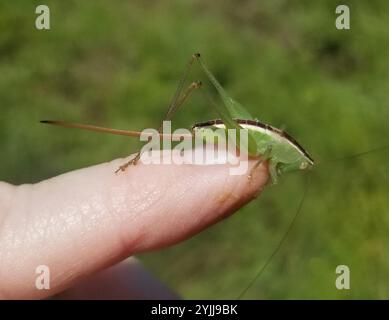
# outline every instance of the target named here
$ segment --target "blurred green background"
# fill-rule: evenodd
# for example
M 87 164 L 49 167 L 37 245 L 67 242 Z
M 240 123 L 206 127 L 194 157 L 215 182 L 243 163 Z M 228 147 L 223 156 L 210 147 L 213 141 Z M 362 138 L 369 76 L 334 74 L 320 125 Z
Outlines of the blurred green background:
M 60 119 L 135 130 L 158 126 L 190 55 L 200 51 L 208 65 L 231 95 L 262 121 L 287 130 L 305 146 L 319 164 L 310 174 L 308 192 L 301 212 L 283 247 L 263 274 L 245 294 L 247 299 L 302 298 L 389 298 L 389 196 L 388 149 L 345 160 L 332 160 L 388 144 L 389 46 L 389 1 L 295 1 L 279 0 L 257 1 L 95 1 L 58 1 L 47 1 L 51 11 L 51 31 L 35 30 L 35 9 L 37 1 L 1 1 L 0 6 L 0 144 L 1 156 L 0 179 L 15 184 L 36 182 L 61 173 L 128 155 L 139 148 L 139 143 L 127 138 L 44 126 L 37 123 L 41 118 Z M 298 172 L 284 177 L 278 185 L 268 187 L 258 200 L 251 203 L 237 214 L 182 244 L 140 257 L 144 263 L 166 283 L 186 298 L 236 298 L 247 285 L 277 245 L 296 211 L 304 190 L 304 174 Z M 178 112 L 173 123 L 175 127 L 189 127 L 195 122 L 217 117 L 201 94 L 194 94 L 189 103 Z M 343 263 L 351 268 L 351 290 L 338 291 L 335 287 L 335 267 Z M 336 30 L 335 25 L 335 9 L 338 4 L 348 4 L 351 11 L 351 30 Z M 196 66 L 191 76 L 192 80 L 204 79 Z

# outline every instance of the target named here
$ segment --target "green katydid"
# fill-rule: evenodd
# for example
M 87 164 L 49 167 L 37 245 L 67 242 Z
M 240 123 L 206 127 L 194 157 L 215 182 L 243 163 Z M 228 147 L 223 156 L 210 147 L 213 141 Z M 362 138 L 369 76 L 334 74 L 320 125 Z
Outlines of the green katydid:
M 259 162 L 267 160 L 269 164 L 269 170 L 272 181 L 276 183 L 279 176 L 284 173 L 297 170 L 304 170 L 310 168 L 314 165 L 314 161 L 299 143 L 286 132 L 259 121 L 252 117 L 246 109 L 236 101 L 230 97 L 201 59 L 198 53 L 193 55 L 189 63 L 189 67 L 192 65 L 194 60 L 198 61 L 202 69 L 219 94 L 224 104 L 212 104 L 220 117 L 220 119 L 194 124 L 192 130 L 205 140 L 212 137 L 208 137 L 209 131 L 203 129 L 208 128 L 213 129 L 217 128 L 232 129 L 237 129 L 237 132 L 242 129 L 247 130 L 248 136 L 248 141 L 246 145 L 246 151 L 250 157 L 257 158 Z M 185 74 L 179 85 L 168 112 L 166 116 L 165 120 L 169 120 L 172 115 L 185 100 L 191 91 L 200 86 L 200 83 L 193 83 L 184 94 L 181 94 L 182 86 L 187 76 L 189 68 Z M 76 128 L 105 132 L 122 135 L 139 136 L 139 133 L 133 131 L 115 130 L 87 125 L 45 120 L 40 122 Z M 140 157 L 140 152 L 136 157 L 118 169 L 124 171 L 131 164 L 136 164 Z M 236 145 L 239 146 L 239 134 L 236 141 Z
M 192 91 L 200 86 L 200 83 L 196 82 L 190 85 L 188 89 L 182 94 L 183 86 L 187 78 L 190 68 L 194 61 L 198 61 L 202 70 L 216 89 L 224 104 L 211 104 L 221 119 L 198 123 L 193 126 L 193 132 L 204 132 L 203 139 L 208 139 L 207 132 L 204 128 L 246 129 L 248 133 L 247 153 L 252 157 L 258 159 L 258 163 L 264 160 L 268 161 L 270 174 L 273 182 L 277 181 L 279 176 L 286 172 L 309 169 L 314 165 L 314 161 L 299 143 L 284 131 L 278 129 L 266 124 L 262 123 L 254 118 L 237 102 L 229 96 L 204 63 L 199 54 L 195 54 L 191 58 L 183 77 L 180 82 L 166 115 L 165 120 L 170 120 L 175 111 L 181 106 Z M 69 127 L 136 137 L 140 137 L 140 132 L 123 130 L 118 130 L 68 122 L 46 120 L 41 122 Z M 305 194 L 300 203 L 297 211 L 290 226 L 277 247 L 273 253 L 251 282 L 240 295 L 240 298 L 262 273 L 283 243 L 297 216 L 301 209 Z M 140 152 L 136 157 L 118 169 L 124 171 L 131 164 L 136 164 L 140 157 Z

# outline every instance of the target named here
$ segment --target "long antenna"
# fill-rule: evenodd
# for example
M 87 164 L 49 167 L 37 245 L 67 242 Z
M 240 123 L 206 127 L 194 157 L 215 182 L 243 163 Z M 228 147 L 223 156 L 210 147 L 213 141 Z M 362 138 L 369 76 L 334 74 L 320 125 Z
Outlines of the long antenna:
M 383 150 L 389 148 L 389 145 L 384 145 L 377 147 L 364 151 L 354 154 L 336 158 L 328 160 L 321 163 L 327 163 L 336 162 L 342 160 L 347 160 L 357 158 L 365 155 Z
M 114 129 L 84 124 L 53 120 L 42 120 L 41 123 L 49 124 L 54 125 L 70 128 L 74 128 L 86 130 L 91 131 L 107 133 L 116 135 L 120 135 L 134 137 L 140 137 L 143 132 L 137 131 Z M 191 134 L 176 134 L 178 135 L 172 134 L 165 134 L 159 133 L 160 139 L 172 139 L 176 140 L 184 138 L 185 139 L 189 139 L 193 137 Z M 153 133 L 143 133 L 146 135 L 153 136 Z
M 255 276 L 240 294 L 237 298 L 239 300 L 244 296 L 247 291 L 251 288 L 258 278 L 262 275 L 265 270 L 277 253 L 278 253 L 293 227 L 301 210 L 307 194 L 308 188 L 308 176 L 307 174 L 306 179 L 305 186 L 303 195 L 299 204 L 296 212 L 286 231 L 277 246 L 273 252 L 269 257 L 265 263 L 259 270 Z

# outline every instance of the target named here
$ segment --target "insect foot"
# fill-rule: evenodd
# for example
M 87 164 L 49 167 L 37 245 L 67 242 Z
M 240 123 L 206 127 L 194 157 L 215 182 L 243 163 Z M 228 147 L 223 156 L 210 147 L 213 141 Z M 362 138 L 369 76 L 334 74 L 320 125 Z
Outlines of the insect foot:
M 121 166 L 115 171 L 115 175 L 116 174 L 120 171 L 124 172 L 126 169 L 128 165 L 126 164 Z
M 136 156 L 123 165 L 122 165 L 115 171 L 115 175 L 116 174 L 120 171 L 124 172 L 127 168 L 128 166 L 132 165 L 136 165 L 138 162 L 140 158 L 140 151 Z
M 264 159 L 261 159 L 257 161 L 250 170 L 249 175 L 248 173 L 248 178 L 251 179 L 254 172 L 259 166 L 260 165 L 264 162 Z
M 202 82 L 200 81 L 195 81 L 197 82 L 193 82 L 195 83 L 193 84 L 196 89 L 201 87 L 202 86 Z

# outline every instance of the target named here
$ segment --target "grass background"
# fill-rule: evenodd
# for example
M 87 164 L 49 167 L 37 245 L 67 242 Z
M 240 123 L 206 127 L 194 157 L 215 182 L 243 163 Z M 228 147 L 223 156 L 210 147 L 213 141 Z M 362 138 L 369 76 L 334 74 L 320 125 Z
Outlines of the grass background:
M 139 148 L 139 143 L 126 138 L 42 126 L 37 121 L 45 118 L 62 119 L 133 130 L 158 126 L 186 63 L 193 52 L 201 52 L 208 65 L 230 94 L 263 122 L 285 128 L 307 148 L 319 164 L 310 174 L 309 189 L 300 215 L 285 244 L 264 273 L 244 297 L 252 299 L 273 298 L 389 298 L 389 246 L 388 148 L 360 157 L 337 161 L 332 160 L 387 144 L 389 111 L 388 104 L 389 80 L 389 3 L 385 1 L 342 1 L 351 9 L 351 30 L 337 30 L 334 24 L 337 1 L 220 1 L 102 1 L 87 2 L 54 0 L 47 2 L 51 10 L 51 31 L 37 31 L 34 26 L 38 1 L 1 1 L 0 9 L 0 179 L 16 184 L 31 183 L 71 170 L 125 156 Z M 186 298 L 236 298 L 275 248 L 295 213 L 304 190 L 304 176 L 299 172 L 284 177 L 277 186 L 269 187 L 260 198 L 242 209 L 240 213 L 179 245 L 140 257 L 160 278 Z M 215 114 L 202 96 L 197 94 L 175 117 L 174 127 L 189 127 L 194 122 L 215 118 Z M 351 268 L 351 290 L 340 291 L 335 288 L 335 267 L 342 263 Z M 192 74 L 193 81 L 204 78 L 196 67 Z

